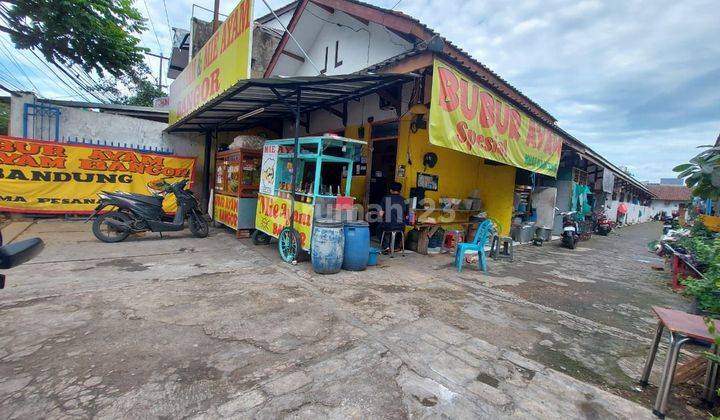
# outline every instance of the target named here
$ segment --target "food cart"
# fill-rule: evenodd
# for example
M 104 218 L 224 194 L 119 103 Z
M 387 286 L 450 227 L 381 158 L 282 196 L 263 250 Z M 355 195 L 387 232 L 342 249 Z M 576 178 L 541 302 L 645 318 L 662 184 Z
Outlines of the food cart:
M 313 221 L 322 218 L 339 219 L 342 211 L 351 210 L 353 206 L 353 198 L 349 196 L 352 183 L 353 163 L 359 158 L 363 141 L 326 134 L 321 136 L 266 141 L 263 148 L 262 165 L 253 239 L 255 244 L 269 243 L 271 238 L 277 238 L 279 254 L 285 262 L 295 262 L 302 253 L 310 250 Z M 294 150 L 297 143 L 299 150 Z
M 227 226 L 237 231 L 237 237 L 242 237 L 244 232 L 248 232 L 255 227 L 255 215 L 260 179 L 260 174 L 262 151 L 250 149 L 239 148 L 216 153 L 216 176 L 213 201 L 213 221 Z

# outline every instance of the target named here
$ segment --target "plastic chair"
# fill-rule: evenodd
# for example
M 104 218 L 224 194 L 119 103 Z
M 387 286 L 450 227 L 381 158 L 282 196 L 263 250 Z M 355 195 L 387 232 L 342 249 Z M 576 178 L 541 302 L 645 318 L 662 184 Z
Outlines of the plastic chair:
M 461 272 L 464 262 L 464 258 L 466 251 L 477 251 L 479 259 L 478 263 L 481 270 L 486 273 L 488 273 L 485 249 L 484 248 L 493 227 L 493 223 L 489 220 L 486 220 L 479 225 L 472 242 L 468 243 L 461 243 L 457 244 L 455 260 L 456 267 L 458 272 Z
M 401 240 L 401 246 L 402 256 L 405 256 L 405 235 L 404 230 L 393 230 L 391 231 L 383 231 L 381 235 L 380 243 L 381 247 L 384 246 L 384 238 L 387 233 L 390 237 L 390 258 L 394 258 L 396 238 L 399 233 Z

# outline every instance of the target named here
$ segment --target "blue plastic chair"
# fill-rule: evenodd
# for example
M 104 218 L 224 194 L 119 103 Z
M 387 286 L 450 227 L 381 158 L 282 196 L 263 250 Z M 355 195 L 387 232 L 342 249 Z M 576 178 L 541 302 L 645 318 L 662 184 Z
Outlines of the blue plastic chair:
M 493 222 L 489 220 L 486 220 L 479 225 L 472 242 L 468 243 L 459 243 L 456 248 L 455 263 L 458 272 L 461 272 L 464 263 L 466 251 L 477 251 L 479 258 L 479 267 L 484 273 L 488 273 L 487 264 L 485 249 L 484 249 L 493 227 Z

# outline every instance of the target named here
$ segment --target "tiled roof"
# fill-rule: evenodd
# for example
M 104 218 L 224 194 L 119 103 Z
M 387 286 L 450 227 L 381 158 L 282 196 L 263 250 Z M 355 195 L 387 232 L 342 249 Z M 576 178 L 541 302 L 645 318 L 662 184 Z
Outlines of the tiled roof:
M 673 201 L 690 201 L 692 197 L 691 190 L 685 186 L 653 184 L 647 184 L 648 188 L 652 193 L 656 195 L 658 200 Z

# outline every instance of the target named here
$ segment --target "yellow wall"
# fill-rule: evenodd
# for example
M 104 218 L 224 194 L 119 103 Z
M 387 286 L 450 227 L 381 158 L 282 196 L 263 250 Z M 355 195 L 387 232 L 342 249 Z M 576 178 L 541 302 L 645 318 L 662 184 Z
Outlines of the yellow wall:
M 485 165 L 481 158 L 430 144 L 427 130 L 419 130 L 415 133 L 410 132 L 410 124 L 413 116 L 408 114 L 400 120 L 396 167 L 396 174 L 400 165 L 405 165 L 405 177 L 395 179 L 403 185 L 402 195 L 407 198 L 411 188 L 416 186 L 416 177 L 418 172 L 439 175 L 439 191 L 426 191 L 426 197 L 434 200 L 438 207 L 440 197 L 467 198 L 477 189 L 485 210 L 490 218 L 500 225 L 501 234 L 508 236 L 511 222 L 515 183 L 515 168 L 510 166 Z M 365 188 L 365 176 L 353 177 L 351 195 L 356 198 L 356 203 L 363 203 Z M 438 162 L 434 168 L 423 168 L 423 158 L 426 152 L 434 152 L 438 157 Z M 358 126 L 345 128 L 345 137 L 358 138 Z M 457 213 L 456 221 L 467 220 L 469 213 Z M 366 141 L 370 136 L 370 125 L 365 126 Z M 442 213 L 437 213 L 432 216 L 438 218 Z
M 351 191 L 350 195 L 355 198 L 355 203 L 363 203 L 366 183 L 366 176 L 354 176 L 352 180 Z M 364 138 L 360 138 L 358 135 L 360 126 L 350 126 L 345 128 L 344 136 L 348 138 L 363 140 L 367 140 L 370 136 L 370 125 L 366 123 L 364 133 Z M 367 145 L 363 149 L 363 154 L 368 160 L 369 158 Z

